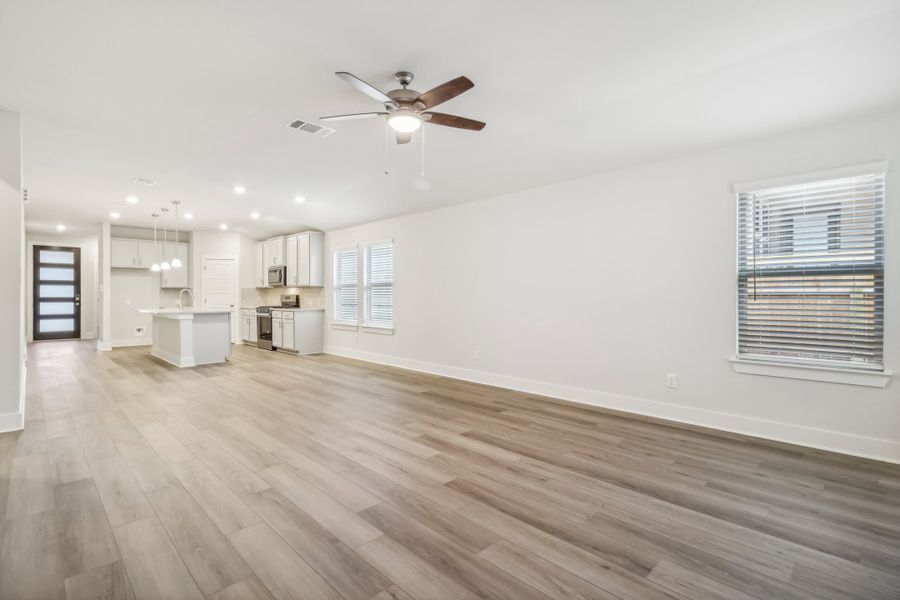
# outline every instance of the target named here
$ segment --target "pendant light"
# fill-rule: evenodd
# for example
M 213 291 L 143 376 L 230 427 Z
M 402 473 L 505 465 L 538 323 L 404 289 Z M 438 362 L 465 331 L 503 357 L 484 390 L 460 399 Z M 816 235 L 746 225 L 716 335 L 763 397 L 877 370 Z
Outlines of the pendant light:
M 153 213 L 152 216 L 154 220 L 154 248 L 155 252 L 158 248 L 157 237 L 157 220 L 159 216 L 157 213 Z M 150 268 L 151 272 L 160 272 L 161 268 L 158 262 L 154 262 Z
M 169 210 L 168 208 L 162 208 L 163 215 L 164 233 L 163 252 L 162 254 L 163 260 L 160 265 L 160 269 L 164 271 L 170 270 L 171 266 L 166 258 L 167 252 L 167 214 Z
M 178 243 L 179 231 L 179 209 L 180 201 L 171 201 L 175 208 L 175 242 Z M 177 250 L 171 262 L 171 267 L 176 268 L 180 268 L 183 266 L 180 260 L 177 255 Z

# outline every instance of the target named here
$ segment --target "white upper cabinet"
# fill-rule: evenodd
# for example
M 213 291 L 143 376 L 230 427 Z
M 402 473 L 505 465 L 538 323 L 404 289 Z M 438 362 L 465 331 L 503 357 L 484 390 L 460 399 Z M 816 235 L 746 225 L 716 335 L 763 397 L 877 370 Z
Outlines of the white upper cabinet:
M 285 246 L 286 250 L 287 286 L 295 286 L 320 287 L 324 285 L 324 234 L 320 232 L 305 232 L 287 237 Z
M 267 268 L 265 260 L 264 242 L 258 242 L 255 244 L 254 255 L 254 277 L 255 287 L 260 288 L 268 287 Z
M 156 243 L 152 241 L 125 239 L 111 239 L 111 253 L 110 266 L 114 268 L 150 268 L 155 262 L 159 262 L 161 251 Z
M 285 287 L 322 287 L 324 283 L 324 234 L 320 232 L 304 232 L 270 239 L 256 243 L 254 256 L 255 278 L 255 287 L 268 287 L 268 268 L 274 266 L 284 266 L 286 271 Z
M 114 268 L 137 268 L 137 242 L 133 240 L 115 239 L 111 239 L 110 244 L 110 266 Z
M 189 278 L 189 252 L 190 244 L 169 242 L 166 246 L 166 256 L 163 256 L 163 245 L 149 240 L 121 239 L 110 239 L 110 267 L 115 268 L 148 269 L 155 263 L 161 263 L 164 259 L 170 262 L 176 257 L 180 259 L 182 267 L 160 272 L 160 287 L 165 288 L 176 288 L 180 289 L 190 287 Z
M 286 237 L 285 242 L 285 256 L 286 278 L 286 286 L 299 286 L 298 269 L 298 239 L 300 236 L 295 234 Z
M 137 244 L 137 267 L 149 268 L 155 263 L 160 262 L 162 253 L 161 246 L 154 242 L 150 241 L 139 241 Z
M 171 262 L 176 257 L 181 261 L 182 267 L 172 267 L 170 270 L 161 272 L 161 288 L 176 288 L 181 289 L 190 287 L 189 282 L 189 245 L 182 243 L 171 243 L 167 245 L 167 255 L 164 257 Z
M 266 269 L 272 266 L 281 266 L 285 265 L 285 238 L 281 235 L 280 237 L 269 239 L 264 242 L 264 261 Z

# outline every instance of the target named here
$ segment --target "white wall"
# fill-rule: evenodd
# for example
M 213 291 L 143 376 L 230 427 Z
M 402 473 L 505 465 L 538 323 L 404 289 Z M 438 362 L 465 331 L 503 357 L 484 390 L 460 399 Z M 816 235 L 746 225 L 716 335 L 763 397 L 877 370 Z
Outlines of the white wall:
M 240 257 L 240 264 L 239 268 L 240 274 L 240 288 L 250 288 L 255 287 L 255 266 L 254 262 L 255 250 L 255 240 L 245 235 L 241 234 L 239 237 Z
M 893 163 L 887 182 L 886 369 L 900 373 L 900 328 L 897 323 L 900 286 L 900 114 L 887 116 L 626 169 L 504 196 L 327 233 L 327 277 L 330 282 L 331 248 L 384 239 L 395 240 L 396 310 L 394 335 L 327 329 L 327 351 L 620 409 L 900 462 L 900 381 L 883 389 L 737 374 L 727 360 L 735 354 L 735 202 L 731 184 L 882 160 Z M 679 389 L 666 388 L 666 372 L 678 374 Z
M 97 349 L 103 351 L 108 351 L 112 349 L 112 318 L 111 295 L 111 270 L 109 266 L 111 257 L 111 226 L 109 222 L 102 222 L 98 229 L 98 332 Z
M 139 309 L 176 306 L 178 299 L 178 290 L 161 289 L 160 273 L 155 273 L 147 269 L 113 268 L 111 271 L 110 282 L 111 330 L 111 343 L 114 347 L 138 345 L 150 345 L 152 341 L 152 315 L 140 313 Z
M 240 283 L 243 279 L 245 267 L 241 259 L 242 245 L 242 239 L 246 237 L 236 232 L 220 231 L 193 231 L 192 236 L 192 270 L 193 290 L 197 297 L 197 305 L 202 306 L 202 258 L 235 258 L 237 262 L 237 276 L 235 294 L 235 310 L 232 314 L 232 342 L 239 342 L 240 338 L 239 334 L 238 319 L 240 296 Z
M 47 233 L 26 232 L 26 283 L 25 287 L 26 297 L 26 339 L 31 342 L 33 338 L 33 245 L 54 245 L 80 248 L 81 286 L 81 339 L 91 339 L 97 337 L 99 308 L 98 255 L 98 236 L 83 236 L 79 237 Z
M 25 343 L 24 318 L 24 214 L 22 198 L 22 143 L 21 120 L 19 115 L 0 110 L 0 282 L 0 330 L 4 331 L 0 339 L 0 432 L 22 429 L 24 421 Z

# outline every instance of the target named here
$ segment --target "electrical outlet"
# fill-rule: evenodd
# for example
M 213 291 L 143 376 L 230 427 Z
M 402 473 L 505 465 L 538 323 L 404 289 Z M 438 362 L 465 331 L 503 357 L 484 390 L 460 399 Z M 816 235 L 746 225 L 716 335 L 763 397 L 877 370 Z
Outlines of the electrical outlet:
M 137 336 L 141 336 L 145 335 L 145 328 L 143 327 L 135 327 L 134 331 L 134 335 Z
M 674 373 L 668 373 L 666 376 L 666 383 L 667 387 L 672 388 L 678 388 L 677 381 L 677 375 Z
M 476 361 L 480 361 L 480 350 L 475 350 L 474 349 L 472 358 Z

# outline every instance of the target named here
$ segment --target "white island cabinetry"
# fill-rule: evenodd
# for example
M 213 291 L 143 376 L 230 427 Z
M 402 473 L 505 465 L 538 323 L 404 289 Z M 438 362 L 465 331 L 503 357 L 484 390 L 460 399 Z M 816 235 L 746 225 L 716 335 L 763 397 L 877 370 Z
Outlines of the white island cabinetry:
M 153 356 L 179 367 L 188 367 L 225 362 L 231 355 L 231 309 L 199 309 L 141 309 L 140 312 L 153 315 L 153 336 L 151 352 Z

